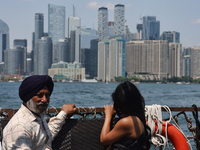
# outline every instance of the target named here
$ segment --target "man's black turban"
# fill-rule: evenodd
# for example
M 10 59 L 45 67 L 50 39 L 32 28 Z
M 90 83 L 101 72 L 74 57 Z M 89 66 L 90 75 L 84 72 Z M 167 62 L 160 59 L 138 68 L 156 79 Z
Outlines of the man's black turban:
M 53 90 L 54 84 L 51 77 L 47 75 L 32 75 L 34 76 L 30 76 L 24 79 L 19 88 L 19 96 L 23 102 L 27 102 L 28 101 L 40 91 L 42 90 L 45 85 L 48 89 L 50 94 L 50 96 Z

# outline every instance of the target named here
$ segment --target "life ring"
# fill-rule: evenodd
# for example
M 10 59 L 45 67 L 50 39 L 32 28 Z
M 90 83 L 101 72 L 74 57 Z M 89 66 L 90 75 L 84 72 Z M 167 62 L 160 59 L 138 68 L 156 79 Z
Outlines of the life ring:
M 176 150 L 190 150 L 189 147 L 189 146 L 184 136 L 173 124 L 169 123 L 167 125 L 167 136 L 170 142 L 172 143 Z M 166 135 L 166 123 L 167 122 L 163 121 L 162 126 L 162 131 L 161 135 L 165 137 Z M 156 132 L 158 128 L 157 123 L 155 123 L 155 130 L 154 134 Z

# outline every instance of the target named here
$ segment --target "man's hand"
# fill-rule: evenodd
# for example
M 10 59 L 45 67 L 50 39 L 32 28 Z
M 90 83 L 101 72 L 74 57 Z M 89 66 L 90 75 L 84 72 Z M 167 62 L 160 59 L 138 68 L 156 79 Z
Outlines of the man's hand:
M 63 105 L 61 110 L 65 111 L 67 113 L 68 117 L 72 117 L 70 116 L 74 115 L 75 111 L 76 111 L 76 107 L 75 104 L 65 104 Z

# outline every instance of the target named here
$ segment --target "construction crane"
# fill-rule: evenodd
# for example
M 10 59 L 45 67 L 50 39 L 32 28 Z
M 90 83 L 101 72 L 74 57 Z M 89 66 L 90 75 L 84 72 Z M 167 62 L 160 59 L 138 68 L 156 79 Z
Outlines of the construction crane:
M 146 7 L 141 17 L 141 14 L 140 16 L 140 20 L 142 20 L 145 13 L 148 7 Z

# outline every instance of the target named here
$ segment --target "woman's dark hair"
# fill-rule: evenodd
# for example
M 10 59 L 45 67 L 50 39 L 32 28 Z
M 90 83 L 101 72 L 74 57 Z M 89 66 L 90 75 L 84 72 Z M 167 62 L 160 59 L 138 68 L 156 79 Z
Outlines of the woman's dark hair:
M 143 96 L 141 94 L 135 85 L 128 81 L 127 81 L 118 85 L 116 89 L 112 94 L 112 98 L 114 103 L 114 109 L 115 109 L 118 116 L 121 117 L 121 114 L 129 115 L 133 116 L 137 116 L 143 123 L 144 124 L 146 124 L 144 110 L 145 104 Z

